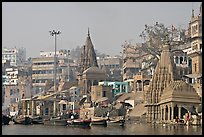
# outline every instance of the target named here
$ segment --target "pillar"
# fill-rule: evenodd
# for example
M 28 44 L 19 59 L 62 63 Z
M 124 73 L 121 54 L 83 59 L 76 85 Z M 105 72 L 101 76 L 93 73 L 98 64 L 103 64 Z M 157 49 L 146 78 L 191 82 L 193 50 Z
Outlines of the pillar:
M 170 105 L 168 105 L 168 123 L 170 120 Z
M 141 80 L 142 84 L 141 82 L 142 86 L 142 93 L 144 90 L 144 83 L 143 82 L 145 81 Z
M 32 100 L 32 108 L 31 115 L 34 116 L 35 115 L 34 110 L 35 112 L 34 108 L 35 110 L 34 100 Z
M 180 56 L 178 56 L 178 63 L 180 66 Z
M 178 106 L 178 118 L 181 119 L 181 106 Z
M 160 118 L 162 122 L 163 120 L 163 106 L 160 106 L 161 111 L 160 111 L 161 113 Z
M 122 92 L 122 84 L 120 84 L 120 92 Z
M 171 115 L 171 119 L 173 122 L 174 116 L 174 105 L 172 103 L 171 108 L 172 112 Z

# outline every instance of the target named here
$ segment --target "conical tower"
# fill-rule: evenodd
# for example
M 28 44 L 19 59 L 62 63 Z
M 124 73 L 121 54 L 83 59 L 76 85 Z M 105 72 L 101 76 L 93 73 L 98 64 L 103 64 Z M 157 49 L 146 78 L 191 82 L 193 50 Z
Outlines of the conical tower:
M 93 44 L 92 43 L 90 36 L 89 29 L 88 30 L 88 35 L 86 39 L 85 44 L 82 49 L 81 54 L 79 65 L 80 69 L 80 73 L 84 73 L 82 72 L 90 67 L 94 66 L 98 67 L 96 56 L 96 55 Z
M 147 114 L 148 122 L 152 122 L 158 120 L 160 117 L 159 111 L 160 109 L 158 104 L 160 101 L 162 93 L 163 95 L 163 90 L 171 81 L 175 81 L 174 80 L 173 61 L 171 57 L 169 49 L 169 45 L 164 45 L 163 48 L 160 58 L 156 67 L 155 72 L 153 76 L 151 83 L 150 81 L 150 85 L 149 89 L 146 94 L 147 112 L 148 110 Z

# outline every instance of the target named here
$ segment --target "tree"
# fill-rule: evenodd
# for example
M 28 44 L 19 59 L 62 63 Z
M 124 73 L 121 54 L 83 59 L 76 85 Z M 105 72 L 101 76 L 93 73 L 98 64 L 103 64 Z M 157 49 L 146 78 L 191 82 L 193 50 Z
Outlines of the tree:
M 145 25 L 145 28 L 139 36 L 144 40 L 144 43 L 142 43 L 141 49 L 145 52 L 152 56 L 152 58 L 148 60 L 147 59 L 147 64 L 151 64 L 146 66 L 148 67 L 147 68 L 151 66 L 156 66 L 155 62 L 156 63 L 157 63 L 160 57 L 162 49 L 162 47 L 165 43 L 169 43 L 171 48 L 171 52 L 179 51 L 183 51 L 180 49 L 178 49 L 178 46 L 182 44 L 184 44 L 188 42 L 188 40 L 185 34 L 185 29 L 179 28 L 176 29 L 173 25 L 169 28 L 170 27 L 165 27 L 164 24 L 156 22 L 157 23 L 151 26 Z

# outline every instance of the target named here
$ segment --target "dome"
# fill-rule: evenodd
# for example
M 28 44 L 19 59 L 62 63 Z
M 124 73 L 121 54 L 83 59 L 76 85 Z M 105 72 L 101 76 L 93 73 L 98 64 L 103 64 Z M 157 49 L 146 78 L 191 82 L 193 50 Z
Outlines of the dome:
M 179 81 L 174 81 L 170 82 L 167 86 L 163 91 L 163 94 L 161 96 L 161 102 L 159 104 L 171 101 L 182 102 L 196 103 L 200 103 L 200 98 L 198 94 L 194 88 L 190 85 L 184 82 L 185 81 L 177 80 Z
M 101 69 L 98 68 L 98 67 L 92 66 L 94 67 L 90 67 L 83 72 L 83 74 L 91 74 L 89 73 L 94 74 L 105 74 L 105 71 Z

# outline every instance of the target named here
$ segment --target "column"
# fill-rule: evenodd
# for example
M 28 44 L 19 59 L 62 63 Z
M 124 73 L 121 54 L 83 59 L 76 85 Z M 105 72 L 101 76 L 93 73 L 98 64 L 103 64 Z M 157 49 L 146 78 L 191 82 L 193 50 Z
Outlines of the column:
M 170 105 L 168 105 L 168 123 L 170 120 Z
M 120 84 L 120 92 L 122 92 L 122 84 Z
M 142 84 L 142 93 L 144 90 L 144 83 L 143 82 L 145 81 L 141 80 Z
M 163 120 L 163 106 L 160 106 L 161 111 L 161 115 L 160 116 L 162 122 Z
M 174 63 L 176 63 L 176 56 L 174 56 Z
M 171 115 L 171 119 L 173 122 L 174 116 L 174 105 L 172 103 L 171 108 L 172 112 Z
M 28 100 L 27 105 L 27 115 L 29 115 L 30 111 L 30 103 L 29 105 L 30 102 Z
M 181 106 L 178 106 L 178 118 L 181 119 Z
M 34 100 L 32 100 L 32 110 L 31 115 L 34 116 L 34 108 L 35 108 L 34 104 Z
M 180 66 L 180 56 L 178 56 L 178 63 Z
M 164 112 L 163 119 L 165 123 L 166 121 L 166 106 L 164 106 Z

